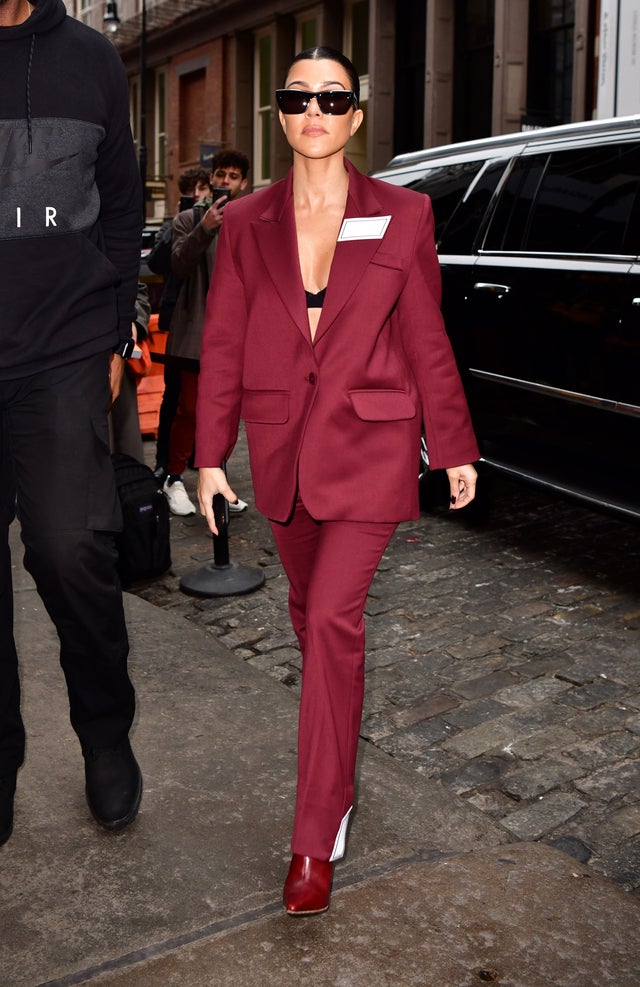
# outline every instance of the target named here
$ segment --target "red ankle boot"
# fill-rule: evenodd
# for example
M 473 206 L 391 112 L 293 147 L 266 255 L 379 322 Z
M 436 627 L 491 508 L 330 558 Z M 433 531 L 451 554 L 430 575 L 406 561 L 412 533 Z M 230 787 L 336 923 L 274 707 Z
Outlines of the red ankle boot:
M 283 898 L 284 907 L 289 915 L 308 915 L 325 911 L 329 906 L 333 869 L 333 862 L 318 860 L 308 856 L 293 854 L 288 874 L 284 885 Z

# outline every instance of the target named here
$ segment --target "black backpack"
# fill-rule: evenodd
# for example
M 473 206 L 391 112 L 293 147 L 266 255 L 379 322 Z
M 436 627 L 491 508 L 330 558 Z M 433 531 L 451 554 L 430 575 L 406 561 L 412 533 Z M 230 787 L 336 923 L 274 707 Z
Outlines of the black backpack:
M 169 506 L 151 469 L 134 458 L 125 454 L 119 453 L 112 456 L 117 488 L 123 516 L 123 530 L 116 534 L 116 545 L 118 552 L 117 570 L 124 587 L 136 581 L 156 577 L 167 571 L 171 564 Z

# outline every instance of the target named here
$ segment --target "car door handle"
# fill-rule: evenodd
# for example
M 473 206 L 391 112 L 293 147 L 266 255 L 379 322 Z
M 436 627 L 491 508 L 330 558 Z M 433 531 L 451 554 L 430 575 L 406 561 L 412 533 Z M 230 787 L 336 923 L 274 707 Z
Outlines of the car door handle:
M 510 293 L 511 286 L 493 283 L 478 282 L 473 285 L 474 290 L 476 290 L 494 294 L 500 296 Z

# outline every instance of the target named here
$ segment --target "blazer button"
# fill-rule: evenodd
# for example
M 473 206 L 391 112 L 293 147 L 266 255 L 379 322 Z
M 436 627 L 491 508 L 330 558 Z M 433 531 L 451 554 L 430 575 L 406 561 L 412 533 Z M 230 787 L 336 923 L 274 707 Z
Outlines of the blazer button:
M 315 385 L 317 380 L 316 374 L 312 372 L 308 375 L 306 379 L 310 384 Z

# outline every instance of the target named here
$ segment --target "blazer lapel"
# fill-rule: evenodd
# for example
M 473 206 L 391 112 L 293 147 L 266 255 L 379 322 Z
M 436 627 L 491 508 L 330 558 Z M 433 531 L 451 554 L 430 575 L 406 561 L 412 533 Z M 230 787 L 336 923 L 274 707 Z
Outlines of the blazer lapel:
M 351 295 L 356 291 L 368 265 L 381 243 L 380 239 L 364 239 L 349 241 L 339 241 L 336 246 L 328 283 L 325 301 L 315 337 L 316 343 L 328 330 L 339 314 Z M 345 158 L 345 165 L 349 174 L 349 190 L 344 218 L 350 218 L 381 215 L 385 214 L 373 190 L 372 184 Z
M 268 272 L 281 299 L 301 333 L 309 340 L 309 326 L 303 285 L 301 276 L 297 245 L 292 188 L 292 171 L 286 178 L 273 188 L 274 194 L 258 219 L 252 225 L 257 244 Z
M 288 176 L 273 188 L 273 193 L 258 219 L 252 225 L 258 248 L 277 292 L 300 332 L 310 341 L 308 317 L 298 255 L 292 187 L 292 170 Z M 353 292 L 357 290 L 368 264 L 380 245 L 378 238 L 337 242 L 328 282 L 326 297 L 314 340 L 314 344 L 325 334 L 337 317 Z M 345 166 L 349 174 L 349 190 L 344 218 L 384 215 L 384 211 L 369 182 L 345 158 Z

